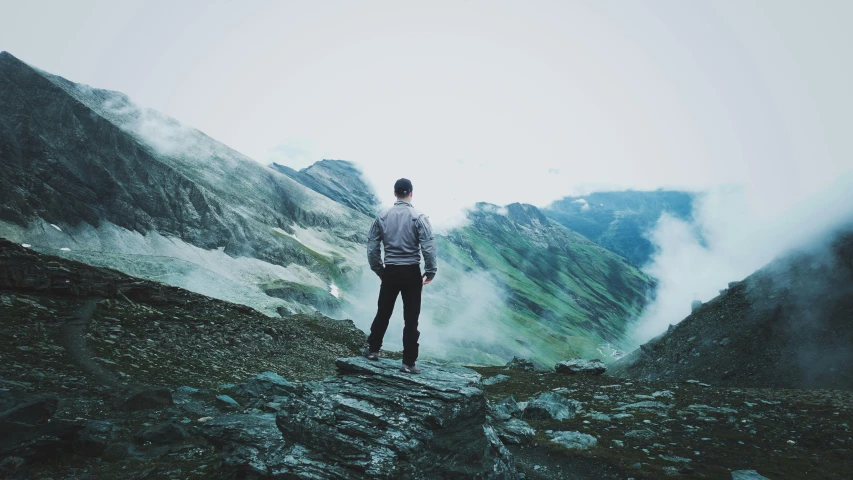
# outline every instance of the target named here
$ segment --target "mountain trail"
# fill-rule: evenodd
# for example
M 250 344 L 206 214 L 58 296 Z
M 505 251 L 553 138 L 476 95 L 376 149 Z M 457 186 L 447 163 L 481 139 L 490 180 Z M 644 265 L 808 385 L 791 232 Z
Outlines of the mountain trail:
M 87 329 L 91 323 L 92 317 L 98 305 L 103 299 L 99 297 L 90 297 L 74 310 L 62 327 L 62 344 L 74 361 L 86 372 L 99 382 L 111 388 L 122 389 L 128 389 L 127 385 L 123 384 L 118 378 L 95 361 L 88 347 L 85 335 Z

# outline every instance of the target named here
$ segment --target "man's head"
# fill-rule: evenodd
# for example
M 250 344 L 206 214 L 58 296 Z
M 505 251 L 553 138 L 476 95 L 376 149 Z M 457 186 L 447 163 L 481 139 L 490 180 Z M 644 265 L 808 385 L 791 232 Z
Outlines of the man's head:
M 404 200 L 411 199 L 412 195 L 413 187 L 411 181 L 405 178 L 401 178 L 395 182 L 394 189 L 395 196 L 400 200 Z

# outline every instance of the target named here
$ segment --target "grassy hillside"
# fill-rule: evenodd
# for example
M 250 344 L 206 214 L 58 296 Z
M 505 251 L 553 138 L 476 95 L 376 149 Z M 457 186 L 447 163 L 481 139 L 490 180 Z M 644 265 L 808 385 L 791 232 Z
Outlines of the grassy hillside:
M 654 252 L 654 248 L 644 235 L 651 229 L 664 212 L 685 220 L 692 218 L 694 195 L 686 192 L 657 190 L 658 191 L 635 191 L 599 192 L 577 197 L 566 197 L 553 203 L 543 210 L 545 216 L 605 247 L 629 260 L 634 265 L 641 266 L 648 262 Z
M 609 343 L 617 347 L 623 343 L 626 324 L 637 316 L 646 302 L 646 296 L 652 285 L 651 280 L 623 259 L 604 248 L 546 218 L 532 205 L 511 204 L 504 211 L 493 205 L 481 204 L 469 214 L 470 224 L 447 235 L 438 242 L 442 258 L 448 265 L 466 272 L 487 272 L 500 290 L 506 306 L 502 313 L 501 322 L 507 325 L 516 343 L 538 361 L 548 364 L 575 355 L 600 357 L 599 344 Z

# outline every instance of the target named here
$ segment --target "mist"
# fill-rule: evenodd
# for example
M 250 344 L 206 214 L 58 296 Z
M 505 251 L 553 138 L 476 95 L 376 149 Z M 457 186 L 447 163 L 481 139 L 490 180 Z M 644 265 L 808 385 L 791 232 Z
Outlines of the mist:
M 442 260 L 439 253 L 438 273 L 436 281 L 423 287 L 423 300 L 419 321 L 420 341 L 420 354 L 424 358 L 480 363 L 503 363 L 512 355 L 515 348 L 514 335 L 500 320 L 505 314 L 506 296 L 486 272 L 463 272 L 454 268 Z M 369 334 L 371 325 L 377 308 L 377 297 L 381 282 L 373 271 L 365 269 L 355 283 L 346 287 L 344 317 L 353 319 L 357 327 Z M 402 299 L 399 295 L 384 339 L 383 350 L 402 350 L 402 332 L 404 325 Z
M 657 250 L 652 260 L 643 270 L 659 281 L 654 299 L 636 323 L 631 336 L 638 345 L 663 332 L 671 324 L 676 324 L 690 314 L 692 301 L 706 302 L 714 297 L 732 281 L 740 281 L 775 258 L 794 249 L 808 248 L 828 241 L 837 231 L 853 222 L 853 173 L 848 173 L 829 185 L 801 198 L 766 191 L 773 184 L 765 184 L 765 188 L 736 186 L 714 188 L 700 194 L 694 206 L 694 221 L 686 222 L 664 214 L 647 235 Z M 780 199 L 774 204 L 770 199 Z

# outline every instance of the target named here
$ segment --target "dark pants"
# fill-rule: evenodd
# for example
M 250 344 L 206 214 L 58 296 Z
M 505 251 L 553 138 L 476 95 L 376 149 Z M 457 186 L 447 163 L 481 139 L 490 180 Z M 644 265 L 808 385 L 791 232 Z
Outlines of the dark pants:
M 392 265 L 386 264 L 378 299 L 378 310 L 371 327 L 371 332 L 368 338 L 369 347 L 370 351 L 376 352 L 380 350 L 398 294 L 402 294 L 404 323 L 403 338 L 403 362 L 410 366 L 414 364 L 418 356 L 419 339 L 418 320 L 421 305 L 422 279 L 419 264 L 403 265 Z

